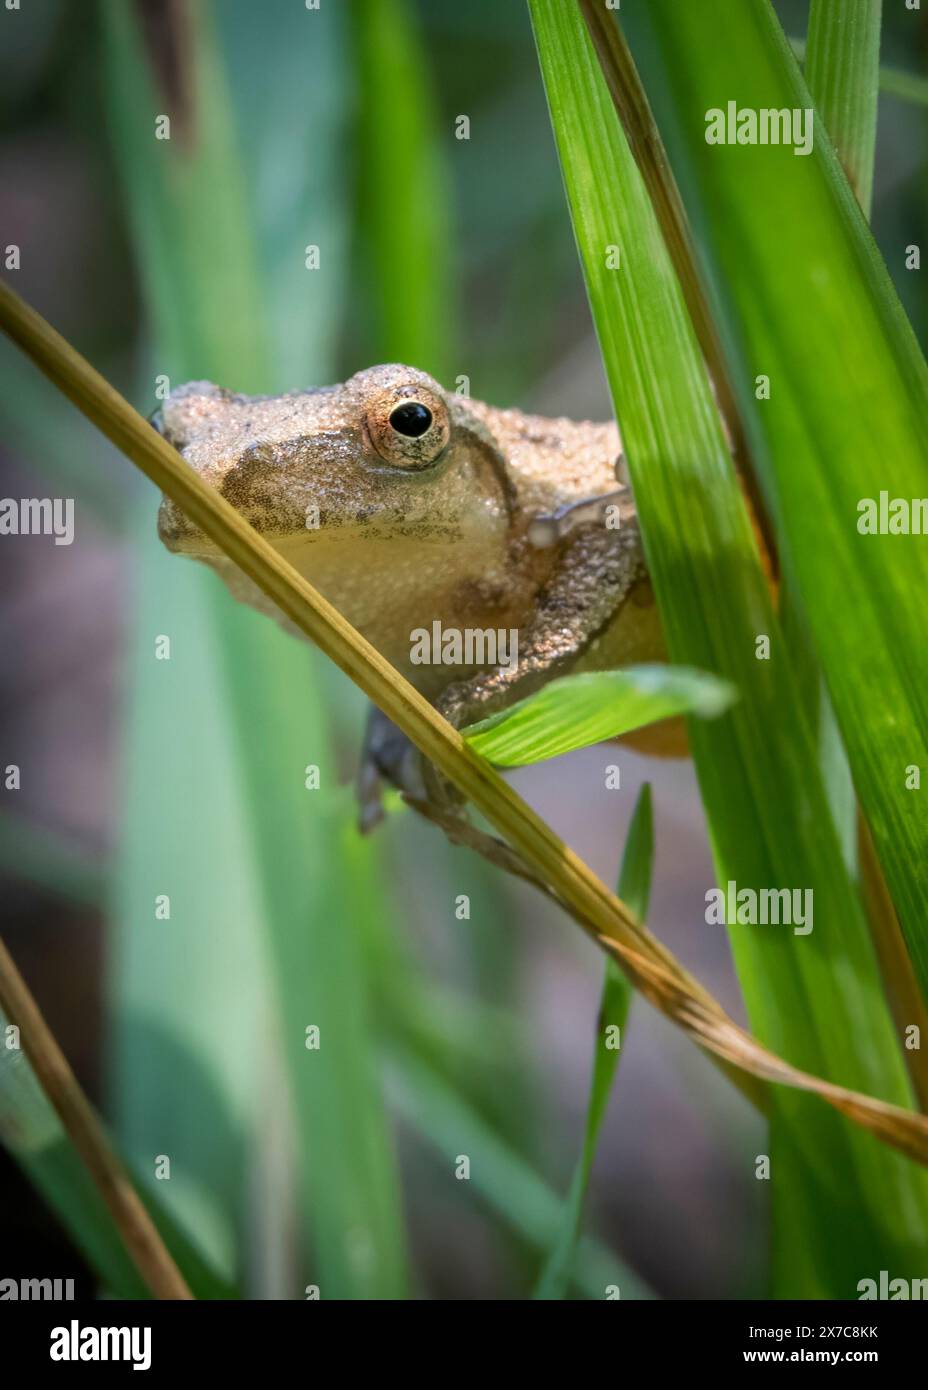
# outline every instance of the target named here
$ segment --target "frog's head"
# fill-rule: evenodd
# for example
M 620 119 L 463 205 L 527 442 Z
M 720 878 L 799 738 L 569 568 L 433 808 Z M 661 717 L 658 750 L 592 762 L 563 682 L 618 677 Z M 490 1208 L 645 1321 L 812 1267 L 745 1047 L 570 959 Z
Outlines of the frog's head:
M 411 541 L 467 541 L 475 529 L 505 528 L 510 506 L 506 471 L 488 432 L 460 397 L 450 396 L 427 374 L 398 364 L 361 371 L 343 385 L 271 398 L 237 395 L 206 382 L 194 382 L 173 390 L 152 422 L 195 469 L 281 550 L 292 551 L 320 540 L 379 541 L 403 537 Z M 216 547 L 166 498 L 159 512 L 159 535 L 169 549 L 207 559 L 216 554 Z

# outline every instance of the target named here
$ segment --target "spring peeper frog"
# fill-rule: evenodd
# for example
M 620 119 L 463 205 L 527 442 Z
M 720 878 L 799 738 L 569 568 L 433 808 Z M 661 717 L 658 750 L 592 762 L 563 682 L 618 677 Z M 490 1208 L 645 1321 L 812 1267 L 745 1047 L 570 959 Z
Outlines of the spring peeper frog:
M 448 393 L 426 373 L 398 364 L 361 371 L 343 384 L 273 397 L 248 397 L 203 381 L 173 390 L 152 421 L 171 443 L 453 723 L 464 727 L 533 692 L 554 676 L 663 658 L 663 646 L 616 425 L 543 418 Z M 222 577 L 235 597 L 286 622 L 265 596 L 166 498 L 159 512 L 159 536 L 170 550 L 207 563 Z M 423 664 L 412 634 L 439 630 L 446 633 L 486 631 L 517 633 L 517 661 Z M 407 746 L 384 718 L 374 716 L 367 735 L 362 822 L 376 820 L 376 784 L 380 773 L 402 784 Z

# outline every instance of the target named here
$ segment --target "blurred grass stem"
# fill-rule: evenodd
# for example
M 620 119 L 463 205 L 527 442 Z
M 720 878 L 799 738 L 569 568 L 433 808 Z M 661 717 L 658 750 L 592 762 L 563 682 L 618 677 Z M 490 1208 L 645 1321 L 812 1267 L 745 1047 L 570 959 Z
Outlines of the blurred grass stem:
M 128 1251 L 146 1285 L 157 1299 L 188 1300 L 193 1297 L 133 1186 L 128 1173 L 110 1145 L 98 1117 L 81 1088 L 4 943 L 0 939 L 0 1008 L 19 1029 L 22 1046 L 43 1088 L 112 1215 Z

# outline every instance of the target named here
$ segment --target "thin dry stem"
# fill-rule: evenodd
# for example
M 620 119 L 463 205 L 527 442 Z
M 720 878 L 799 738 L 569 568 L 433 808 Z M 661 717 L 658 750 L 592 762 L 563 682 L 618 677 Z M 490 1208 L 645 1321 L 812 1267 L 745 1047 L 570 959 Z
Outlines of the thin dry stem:
M 161 1300 L 187 1300 L 193 1297 L 132 1183 L 128 1173 L 111 1146 L 96 1113 L 81 1088 L 6 947 L 0 939 L 0 1007 L 11 1023 L 19 1027 L 22 1046 L 46 1095 L 53 1106 L 111 1214 L 133 1263 L 152 1294 Z
M 643 994 L 699 1044 L 749 1076 L 816 1093 L 841 1112 L 915 1160 L 928 1164 L 928 1119 L 797 1070 L 736 1025 L 697 980 L 637 920 L 634 915 L 556 835 L 479 754 L 438 713 L 218 492 L 208 486 L 181 457 L 59 334 L 0 281 L 0 325 L 60 389 L 260 587 L 292 622 L 344 671 L 477 808 L 602 948 L 616 957 Z

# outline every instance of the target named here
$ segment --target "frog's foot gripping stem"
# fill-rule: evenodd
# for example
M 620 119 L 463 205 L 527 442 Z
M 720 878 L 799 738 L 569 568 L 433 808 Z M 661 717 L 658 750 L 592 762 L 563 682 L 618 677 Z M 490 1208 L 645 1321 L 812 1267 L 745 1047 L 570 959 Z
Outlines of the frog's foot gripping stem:
M 463 812 L 464 800 L 457 791 L 380 709 L 372 705 L 369 711 L 356 787 L 359 810 L 359 830 L 367 834 L 384 819 L 382 790 L 385 782 L 397 789 L 406 801 L 425 814 L 424 808 L 434 808 L 441 815 L 429 817 L 444 826 L 453 817 L 467 825 Z
M 464 800 L 457 791 L 419 751 L 378 707 L 370 706 L 356 787 L 359 809 L 359 828 L 363 834 L 370 833 L 384 818 L 382 791 L 384 781 L 396 787 L 409 805 L 443 831 L 451 843 L 468 847 L 498 867 L 531 883 L 548 896 L 553 896 L 545 884 L 535 876 L 518 854 L 501 840 L 476 828 L 467 817 Z
M 367 835 L 384 819 L 383 784 L 387 782 L 411 799 L 426 799 L 427 792 L 424 774 L 424 761 L 408 738 L 377 706 L 371 705 L 369 709 L 356 785 L 359 830 Z

